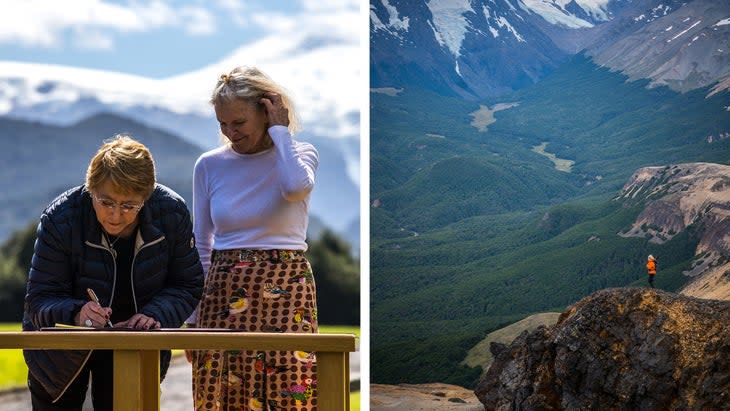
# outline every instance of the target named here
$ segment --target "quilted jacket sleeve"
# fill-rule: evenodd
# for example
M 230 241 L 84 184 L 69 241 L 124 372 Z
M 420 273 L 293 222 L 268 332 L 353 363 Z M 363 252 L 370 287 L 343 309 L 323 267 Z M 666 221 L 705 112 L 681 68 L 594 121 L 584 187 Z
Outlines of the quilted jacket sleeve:
M 72 270 L 70 243 L 71 225 L 65 215 L 50 215 L 44 213 L 41 217 L 37 230 L 37 235 L 27 285 L 27 291 L 25 301 L 28 318 L 35 329 L 48 326 L 53 326 L 57 323 L 73 324 L 73 317 L 87 301 L 73 298 L 74 274 Z

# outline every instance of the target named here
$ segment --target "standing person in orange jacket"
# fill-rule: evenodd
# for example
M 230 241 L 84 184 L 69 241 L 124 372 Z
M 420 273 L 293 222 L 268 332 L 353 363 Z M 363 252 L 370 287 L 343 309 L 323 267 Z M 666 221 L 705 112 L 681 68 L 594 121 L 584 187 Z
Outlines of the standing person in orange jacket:
M 646 264 L 648 276 L 648 281 L 651 287 L 654 288 L 654 278 L 656 274 L 656 261 L 653 255 L 649 255 L 648 258 L 647 264 Z

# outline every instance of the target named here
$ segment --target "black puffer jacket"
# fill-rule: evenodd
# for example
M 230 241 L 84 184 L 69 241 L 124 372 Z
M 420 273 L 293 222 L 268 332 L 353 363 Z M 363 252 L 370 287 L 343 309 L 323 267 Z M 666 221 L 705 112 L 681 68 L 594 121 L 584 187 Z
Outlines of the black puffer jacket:
M 87 288 L 93 288 L 104 306 L 110 306 L 116 281 L 115 258 L 102 235 L 101 227 L 97 220 L 90 195 L 83 185 L 59 195 L 44 212 L 39 222 L 25 300 L 23 326 L 23 331 L 31 331 L 60 324 L 73 324 L 75 316 L 88 301 Z M 190 214 L 182 198 L 169 188 L 158 184 L 149 200 L 145 202 L 140 212 L 132 274 L 133 296 L 136 311 L 158 320 L 163 328 L 179 328 L 197 305 L 202 293 L 203 271 L 193 237 Z M 91 351 L 51 350 L 25 350 L 24 354 L 29 370 L 53 398 L 60 397 L 89 357 Z M 169 365 L 170 352 L 166 351 L 161 354 L 161 372 L 163 377 Z

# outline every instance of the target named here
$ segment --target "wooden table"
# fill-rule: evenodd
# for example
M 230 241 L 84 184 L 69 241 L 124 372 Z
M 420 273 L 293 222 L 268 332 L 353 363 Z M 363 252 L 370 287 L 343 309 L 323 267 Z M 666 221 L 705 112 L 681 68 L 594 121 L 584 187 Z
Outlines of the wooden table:
M 77 331 L 0 332 L 0 349 L 106 349 L 113 350 L 115 381 L 139 381 L 139 384 L 127 383 L 114 385 L 114 410 L 160 410 L 159 351 L 169 349 L 199 349 L 222 350 L 235 349 L 258 350 L 315 351 L 317 356 L 317 402 L 319 411 L 334 411 L 349 410 L 349 352 L 356 351 L 355 336 L 350 334 L 304 334 L 250 333 L 246 332 L 190 330 L 174 330 L 134 331 Z

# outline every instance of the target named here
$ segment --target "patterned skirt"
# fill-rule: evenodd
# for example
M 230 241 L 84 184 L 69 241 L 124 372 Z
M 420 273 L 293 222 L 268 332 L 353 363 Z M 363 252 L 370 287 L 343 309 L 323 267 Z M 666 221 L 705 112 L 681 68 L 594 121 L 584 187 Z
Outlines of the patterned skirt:
M 235 329 L 253 332 L 317 333 L 316 289 L 311 268 L 302 251 L 280 250 L 244 250 L 214 250 L 198 314 L 197 327 Z M 289 411 L 316 410 L 316 359 L 314 353 L 299 351 L 193 351 L 193 390 L 195 410 L 284 410 Z

